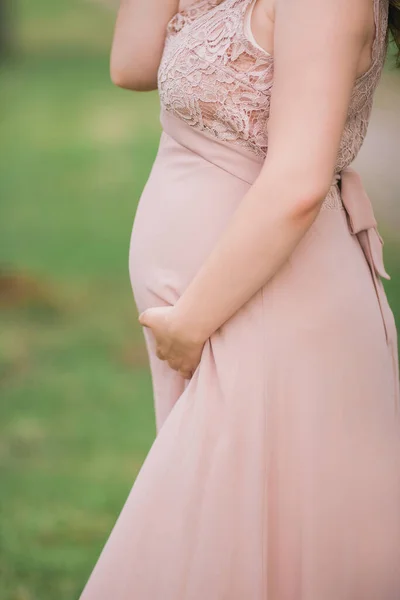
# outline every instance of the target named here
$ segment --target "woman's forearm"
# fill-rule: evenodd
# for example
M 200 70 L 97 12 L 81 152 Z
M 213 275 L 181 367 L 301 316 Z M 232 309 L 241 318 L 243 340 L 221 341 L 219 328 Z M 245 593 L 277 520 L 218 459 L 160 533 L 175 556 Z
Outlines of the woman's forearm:
M 112 81 L 120 87 L 137 90 L 148 90 L 155 89 L 157 85 L 157 73 L 165 41 L 166 27 L 168 22 L 179 9 L 179 0 L 121 0 L 116 23 L 112 47 L 110 68 Z
M 175 305 L 174 316 L 174 325 L 180 334 L 196 341 L 204 341 L 253 296 L 277 271 L 288 258 L 316 218 L 321 204 L 328 190 L 323 187 L 319 189 L 308 189 L 291 181 L 287 184 L 282 177 L 275 181 L 273 176 L 265 172 L 255 183 L 244 197 L 217 245 L 193 280 Z
M 142 314 L 140 322 L 154 331 L 163 356 L 174 369 L 177 365 L 187 373 L 197 362 L 190 358 L 191 349 L 201 345 L 277 273 L 293 252 L 314 221 L 328 192 L 338 165 L 338 159 L 356 78 L 365 71 L 365 49 L 371 40 L 371 1 L 355 0 L 350 4 L 345 0 L 301 0 L 277 0 L 274 13 L 273 84 L 267 121 L 268 153 L 260 175 L 240 203 L 217 244 L 192 281 L 173 307 L 149 309 Z
M 366 68 L 361 69 L 371 15 L 371 3 L 364 0 L 355 0 L 350 4 L 344 0 L 326 0 L 322 3 L 318 0 L 280 0 L 275 3 L 274 40 L 274 79 L 268 123 L 268 155 L 259 177 L 242 200 L 220 241 L 176 304 L 171 325 L 184 335 L 204 341 L 252 297 L 278 270 L 289 257 L 312 224 L 331 185 L 356 78 Z

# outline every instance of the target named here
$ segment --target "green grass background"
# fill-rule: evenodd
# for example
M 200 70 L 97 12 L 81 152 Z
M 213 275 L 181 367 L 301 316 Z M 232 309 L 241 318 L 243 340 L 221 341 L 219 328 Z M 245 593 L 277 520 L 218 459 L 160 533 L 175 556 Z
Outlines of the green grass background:
M 14 14 L 15 44 L 11 57 L 1 66 L 0 177 L 0 243 L 3 283 L 0 293 L 0 457 L 1 479 L 0 558 L 0 600 L 63 600 L 77 597 L 112 526 L 154 437 L 154 426 L 150 376 L 128 276 L 128 244 L 136 204 L 156 152 L 159 133 L 157 94 L 132 94 L 113 87 L 109 79 L 108 60 L 114 13 L 96 4 L 77 0 L 64 3 L 23 1 Z M 20 276 L 7 284 L 10 272 Z
M 1 268 L 0 303 L 0 479 L 0 600 L 64 600 L 77 598 L 103 545 L 153 439 L 154 427 L 151 387 L 146 354 L 129 283 L 127 258 L 130 232 L 137 202 L 156 153 L 159 131 L 157 93 L 135 94 L 116 89 L 109 80 L 108 59 L 114 12 L 93 1 L 75 0 L 60 4 L 49 0 L 21 0 L 13 14 L 15 44 L 10 58 L 1 65 L 0 134 L 0 246 Z M 400 315 L 400 262 L 397 257 L 395 240 L 386 244 L 387 267 L 395 279 L 386 288 L 396 315 Z

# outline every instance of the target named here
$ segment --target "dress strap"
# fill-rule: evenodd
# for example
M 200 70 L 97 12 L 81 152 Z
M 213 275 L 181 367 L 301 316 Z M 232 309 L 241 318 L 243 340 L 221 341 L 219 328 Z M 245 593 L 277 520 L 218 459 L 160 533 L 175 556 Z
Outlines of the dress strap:
M 379 62 L 382 57 L 382 54 L 386 54 L 386 45 L 388 37 L 388 28 L 389 6 L 389 0 L 373 0 L 374 10 L 375 34 L 372 49 L 372 62 L 371 69 L 375 63 Z

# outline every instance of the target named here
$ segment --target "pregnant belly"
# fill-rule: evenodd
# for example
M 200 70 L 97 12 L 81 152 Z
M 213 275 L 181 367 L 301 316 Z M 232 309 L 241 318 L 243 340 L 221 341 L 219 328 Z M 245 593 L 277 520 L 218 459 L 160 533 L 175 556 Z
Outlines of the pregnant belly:
M 140 312 L 150 307 L 175 304 L 217 243 L 247 191 L 250 184 L 183 147 L 167 135 L 163 135 L 157 157 L 139 203 L 133 226 L 130 250 L 130 277 L 137 307 Z M 332 346 L 337 342 L 337 354 L 343 353 L 343 346 L 351 348 L 351 339 L 364 340 L 360 347 L 371 349 L 371 357 L 379 347 L 383 355 L 387 350 L 384 323 L 385 319 L 391 332 L 395 331 L 393 316 L 382 293 L 382 306 L 380 306 L 370 269 L 357 238 L 351 234 L 344 210 L 328 209 L 322 211 L 285 264 L 263 288 L 264 325 L 270 340 L 279 338 L 283 353 L 299 339 L 317 350 L 329 341 Z
M 249 188 L 249 184 L 234 176 L 180 145 L 163 132 L 158 153 L 149 178 L 141 196 L 134 221 L 131 239 L 129 263 L 131 281 L 136 303 L 140 311 L 156 304 L 173 304 L 182 293 L 215 245 L 228 223 L 235 209 Z

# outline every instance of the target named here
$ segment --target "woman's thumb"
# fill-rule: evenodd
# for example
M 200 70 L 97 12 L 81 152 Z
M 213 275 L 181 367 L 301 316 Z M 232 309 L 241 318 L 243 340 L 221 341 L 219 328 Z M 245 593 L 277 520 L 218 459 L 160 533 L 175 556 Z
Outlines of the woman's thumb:
M 139 322 L 142 326 L 148 327 L 149 325 L 148 320 L 148 316 L 147 309 L 140 314 L 138 318 Z

